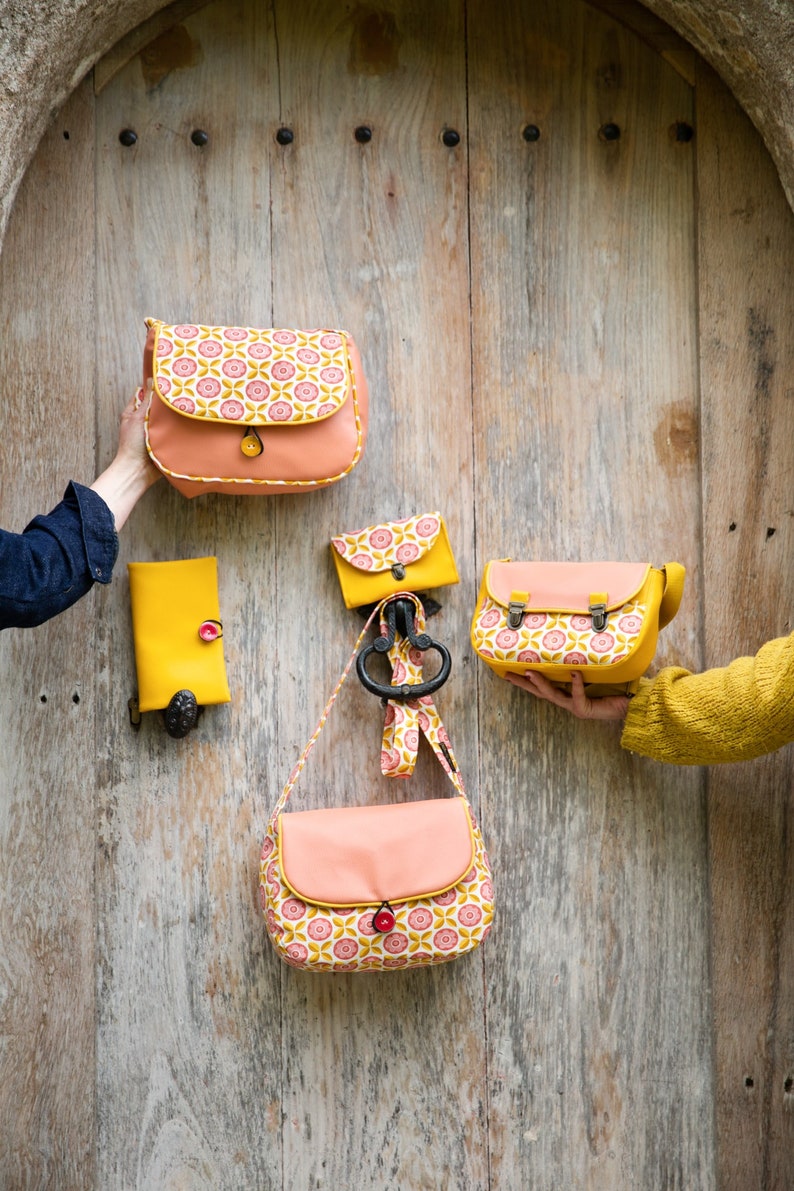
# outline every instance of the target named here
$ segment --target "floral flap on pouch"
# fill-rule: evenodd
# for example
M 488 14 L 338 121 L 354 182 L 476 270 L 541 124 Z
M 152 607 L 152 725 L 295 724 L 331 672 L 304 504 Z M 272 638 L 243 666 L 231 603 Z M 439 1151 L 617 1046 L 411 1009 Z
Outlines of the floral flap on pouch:
M 188 323 L 169 325 L 155 319 L 146 319 L 147 326 L 154 331 L 152 370 L 155 391 L 166 406 L 187 417 L 222 423 L 297 425 L 322 421 L 337 412 L 349 398 L 354 384 L 346 332 L 337 330 L 258 329 L 235 326 L 204 326 Z
M 429 552 L 436 543 L 442 530 L 442 517 L 436 512 L 369 527 L 353 533 L 339 535 L 331 540 L 336 552 L 351 565 L 361 571 L 383 572 L 413 563 Z

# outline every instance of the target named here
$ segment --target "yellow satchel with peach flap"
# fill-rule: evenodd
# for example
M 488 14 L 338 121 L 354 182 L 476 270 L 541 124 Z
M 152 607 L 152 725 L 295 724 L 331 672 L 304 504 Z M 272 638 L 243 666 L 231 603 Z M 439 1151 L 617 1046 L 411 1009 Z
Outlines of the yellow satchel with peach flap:
M 478 656 L 500 676 L 538 671 L 555 684 L 568 685 L 572 672 L 581 672 L 590 696 L 633 692 L 655 655 L 659 631 L 676 615 L 683 593 L 685 568 L 674 561 L 658 569 L 647 563 L 619 562 L 561 562 L 515 561 L 510 558 L 490 561 L 485 568 L 471 627 L 471 643 Z

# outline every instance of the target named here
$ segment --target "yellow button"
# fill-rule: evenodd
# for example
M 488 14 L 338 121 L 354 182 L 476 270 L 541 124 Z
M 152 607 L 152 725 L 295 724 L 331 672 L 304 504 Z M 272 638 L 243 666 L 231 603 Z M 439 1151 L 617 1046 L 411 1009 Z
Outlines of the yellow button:
M 242 440 L 241 445 L 241 451 L 248 457 L 255 457 L 262 453 L 263 449 L 263 445 L 261 440 L 255 431 L 249 431 Z

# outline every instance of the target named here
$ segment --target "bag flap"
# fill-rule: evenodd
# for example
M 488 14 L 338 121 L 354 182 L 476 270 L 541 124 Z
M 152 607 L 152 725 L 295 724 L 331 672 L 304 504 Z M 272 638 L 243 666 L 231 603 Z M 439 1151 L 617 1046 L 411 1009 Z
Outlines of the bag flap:
M 164 404 L 186 417 L 215 422 L 260 425 L 293 425 L 320 422 L 341 409 L 352 390 L 352 369 L 348 353 L 346 332 L 335 330 L 260 329 L 186 324 L 169 325 L 149 318 L 145 322 L 154 334 L 152 349 L 152 371 L 155 391 Z
M 637 595 L 645 583 L 651 567 L 645 563 L 605 562 L 534 562 L 512 561 L 508 559 L 489 562 L 486 573 L 486 588 L 493 601 L 507 608 L 514 592 L 526 593 L 526 610 L 587 614 L 593 594 L 604 595 L 607 611 L 623 606 Z
M 407 803 L 286 813 L 278 818 L 282 877 L 295 895 L 308 902 L 334 907 L 375 905 L 440 894 L 457 884 L 474 865 L 473 829 L 467 801 L 462 796 Z
M 343 559 L 357 569 L 377 573 L 385 572 L 397 565 L 408 565 L 425 556 L 437 542 L 442 528 L 441 513 L 434 512 L 370 527 L 332 538 L 332 545 Z

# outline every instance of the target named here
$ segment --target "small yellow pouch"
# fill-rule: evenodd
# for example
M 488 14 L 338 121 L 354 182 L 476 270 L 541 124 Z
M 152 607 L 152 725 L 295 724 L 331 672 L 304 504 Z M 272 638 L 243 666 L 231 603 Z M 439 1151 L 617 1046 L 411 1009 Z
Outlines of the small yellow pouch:
M 166 708 L 176 692 L 185 689 L 192 691 L 199 706 L 226 703 L 231 699 L 226 675 L 219 607 L 216 557 L 159 562 L 133 562 L 128 564 L 135 655 L 138 683 L 138 705 L 141 712 Z
M 355 608 L 377 602 L 389 595 L 401 592 L 423 592 L 432 588 L 459 583 L 459 579 L 444 520 L 438 511 L 369 527 L 334 537 L 330 545 L 346 608 Z

